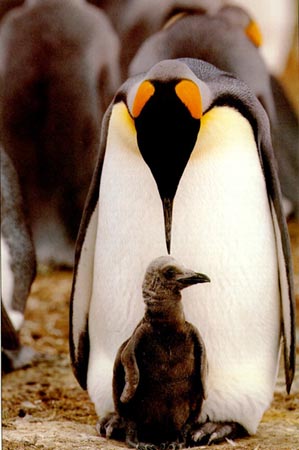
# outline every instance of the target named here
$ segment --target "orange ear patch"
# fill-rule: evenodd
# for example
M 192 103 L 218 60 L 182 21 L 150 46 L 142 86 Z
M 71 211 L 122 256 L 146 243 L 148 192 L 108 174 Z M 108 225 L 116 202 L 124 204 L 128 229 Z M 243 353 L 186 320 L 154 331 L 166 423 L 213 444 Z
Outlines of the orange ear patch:
M 132 115 L 134 118 L 138 117 L 141 112 L 143 108 L 155 91 L 155 89 L 153 85 L 150 81 L 145 81 L 140 84 L 140 85 L 137 91 L 134 101 L 132 111 Z
M 200 91 L 197 85 L 193 81 L 189 80 L 182 80 L 175 86 L 175 90 L 177 95 L 182 102 L 188 109 L 192 117 L 199 120 L 202 116 L 202 101 Z
M 256 47 L 260 47 L 262 45 L 263 41 L 262 34 L 258 25 L 254 21 L 250 21 L 249 25 L 246 27 L 245 32 L 247 36 L 252 42 Z

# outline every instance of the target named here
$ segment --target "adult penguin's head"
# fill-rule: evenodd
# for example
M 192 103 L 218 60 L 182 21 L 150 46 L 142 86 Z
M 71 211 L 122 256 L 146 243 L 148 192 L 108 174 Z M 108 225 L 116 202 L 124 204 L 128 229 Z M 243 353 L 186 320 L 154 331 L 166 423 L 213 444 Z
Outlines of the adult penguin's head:
M 145 161 L 148 165 L 155 179 L 163 205 L 167 251 L 170 252 L 171 236 L 172 207 L 177 188 L 180 180 L 196 142 L 199 130 L 204 105 L 210 97 L 207 85 L 196 78 L 193 72 L 182 62 L 175 60 L 167 60 L 155 65 L 142 81 L 131 91 L 128 97 L 128 106 L 135 123 L 138 146 Z

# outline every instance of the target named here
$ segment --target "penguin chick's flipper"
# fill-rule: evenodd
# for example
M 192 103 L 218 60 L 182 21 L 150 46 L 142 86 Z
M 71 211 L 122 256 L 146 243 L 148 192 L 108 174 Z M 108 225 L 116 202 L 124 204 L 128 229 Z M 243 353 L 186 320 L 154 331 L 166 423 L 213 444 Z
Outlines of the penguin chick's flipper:
M 226 438 L 238 438 L 246 436 L 247 434 L 246 430 L 239 424 L 235 422 L 212 422 L 208 421 L 203 424 L 198 425 L 198 427 L 192 430 L 190 436 L 190 440 L 189 445 L 193 445 L 205 444 L 209 445 L 221 442 Z

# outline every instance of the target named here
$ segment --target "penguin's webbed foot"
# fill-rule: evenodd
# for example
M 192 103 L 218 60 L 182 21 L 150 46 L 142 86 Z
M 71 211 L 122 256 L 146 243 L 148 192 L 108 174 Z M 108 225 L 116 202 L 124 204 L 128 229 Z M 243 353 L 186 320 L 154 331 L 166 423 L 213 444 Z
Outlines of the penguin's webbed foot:
M 190 445 L 200 445 L 198 444 L 209 445 L 219 443 L 226 438 L 235 439 L 247 435 L 247 433 L 243 426 L 238 423 L 234 422 L 211 422 L 209 421 L 203 424 L 199 424 L 196 428 L 194 427 L 190 433 Z
M 105 437 L 108 439 L 113 438 L 117 440 L 124 440 L 125 436 L 125 423 L 123 419 L 115 412 L 111 412 L 98 421 L 96 425 L 96 429 L 98 433 L 101 437 Z

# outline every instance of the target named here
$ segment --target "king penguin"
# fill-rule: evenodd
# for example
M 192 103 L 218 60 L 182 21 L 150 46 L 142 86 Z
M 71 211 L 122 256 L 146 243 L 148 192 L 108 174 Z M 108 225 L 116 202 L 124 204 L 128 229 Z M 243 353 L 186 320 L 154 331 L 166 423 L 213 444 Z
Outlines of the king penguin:
M 139 449 L 149 445 L 152 450 L 159 448 L 179 449 L 187 445 L 188 434 L 196 431 L 192 427 L 198 427 L 197 419 L 205 396 L 205 380 L 208 368 L 204 343 L 199 332 L 192 324 L 185 321 L 181 291 L 196 284 L 210 282 L 209 278 L 205 275 L 186 268 L 170 256 L 161 256 L 150 263 L 145 274 L 142 289 L 145 311 L 144 316 L 136 327 L 131 337 L 122 344 L 115 359 L 113 375 L 113 395 L 115 412 L 109 414 L 98 423 L 97 428 L 101 435 L 109 438 L 119 434 L 125 427 L 125 439 L 128 446 Z M 155 442 L 155 446 L 150 445 Z
M 272 141 L 275 155 L 278 162 L 278 174 L 284 199 L 284 208 L 286 216 L 294 212 L 299 218 L 299 188 L 298 119 L 278 79 L 271 75 L 261 53 L 263 45 L 263 36 L 258 25 L 253 17 L 244 9 L 237 6 L 225 5 L 215 13 L 203 12 L 191 13 L 184 9 L 179 16 L 174 12 L 170 19 L 163 28 L 145 40 L 138 50 L 129 67 L 129 72 L 131 76 L 147 71 L 155 64 L 164 59 L 173 59 L 187 57 L 202 59 L 214 65 L 220 69 L 231 73 L 246 83 L 261 102 L 269 116 L 271 127 Z
M 151 260 L 167 251 L 190 267 L 199 267 L 215 281 L 202 287 L 206 302 L 197 302 L 196 286 L 186 294 L 185 318 L 199 328 L 206 347 L 209 369 L 207 380 L 207 397 L 198 420 L 205 428 L 222 437 L 229 436 L 237 424 L 254 434 L 264 412 L 271 403 L 277 372 L 281 340 L 283 336 L 287 392 L 291 388 L 295 364 L 295 310 L 289 238 L 281 204 L 281 196 L 272 149 L 267 115 L 256 98 L 243 82 L 203 61 L 186 59 L 160 61 L 147 72 L 128 79 L 117 92 L 104 117 L 99 155 L 78 235 L 70 312 L 70 353 L 74 372 L 81 386 L 87 390 L 99 416 L 112 409 L 112 384 L 113 362 L 119 345 L 131 334 L 142 311 L 138 295 L 146 267 Z
M 158 0 L 122 0 L 88 0 L 88 2 L 93 4 L 104 10 L 110 19 L 122 42 L 120 60 L 123 81 L 127 78 L 129 65 L 136 52 L 140 46 L 149 36 L 158 31 L 174 9 L 178 11 L 183 9 L 192 12 L 198 11 L 210 13 L 214 13 L 220 6 L 223 0 L 165 0 L 162 2 Z
M 99 142 L 99 124 L 107 107 L 120 84 L 118 59 L 119 53 L 119 40 L 108 18 L 104 12 L 82 0 L 26 0 L 24 4 L 7 12 L 0 24 L 0 117 L 1 139 L 17 170 L 24 199 L 27 209 L 38 261 L 41 265 L 52 265 L 73 266 L 75 242 L 86 197 L 93 171 Z

